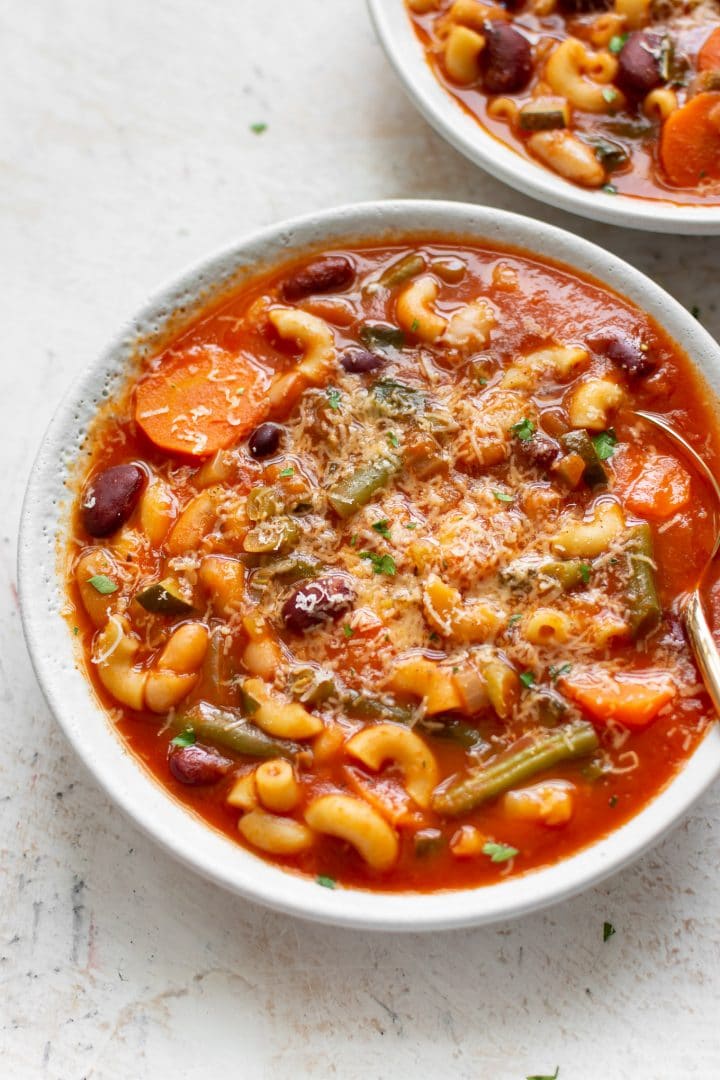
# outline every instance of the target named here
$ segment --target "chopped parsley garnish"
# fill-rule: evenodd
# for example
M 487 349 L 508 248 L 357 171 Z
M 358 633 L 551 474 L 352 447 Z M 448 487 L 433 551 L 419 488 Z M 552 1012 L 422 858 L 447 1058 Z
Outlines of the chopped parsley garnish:
M 318 875 L 316 878 L 316 883 L 321 886 L 325 888 L 332 889 L 336 889 L 336 883 L 334 879 L 328 876 L 324 875 Z
M 558 666 L 551 665 L 548 670 L 549 675 L 552 681 L 555 682 L 559 679 L 569 674 L 572 669 L 572 663 L 566 662 Z
M 616 100 L 617 96 L 617 92 L 614 88 L 610 87 L 605 87 L 602 92 L 602 97 L 606 103 L 611 104 Z
M 294 469 L 292 466 L 288 466 L 279 472 L 278 476 L 282 478 L 290 477 L 294 475 Z
M 353 628 L 348 624 L 343 624 L 343 632 L 346 638 L 351 638 L 354 632 Z
M 701 308 L 697 305 L 692 305 L 690 310 L 692 315 L 695 319 L 699 319 L 701 314 Z
M 553 1074 L 548 1074 L 534 1075 L 526 1077 L 526 1080 L 558 1080 L 559 1074 L 559 1066 L 556 1066 L 555 1070 Z
M 603 942 L 606 942 L 617 932 L 611 922 L 605 921 L 603 924 Z
M 511 432 L 524 443 L 530 440 L 534 434 L 536 429 L 534 424 L 529 419 L 525 418 L 523 420 L 511 426 Z
M 399 442 L 397 436 L 394 432 L 387 432 L 387 441 L 391 447 L 396 448 L 399 446 Z
M 413 530 L 417 528 L 417 522 L 411 521 L 406 523 L 404 527 L 409 530 Z
M 184 748 L 193 745 L 196 741 L 196 737 L 194 732 L 191 728 L 187 728 L 174 737 L 170 742 L 170 745 L 179 748 Z
M 580 565 L 579 570 L 581 578 L 584 584 L 588 584 L 590 580 L 591 572 L 591 567 L 587 564 L 584 563 Z
M 616 55 L 620 53 L 628 39 L 628 33 L 624 33 L 620 35 L 614 35 L 610 40 L 608 46 L 609 50 Z
M 515 613 L 509 617 L 508 621 L 508 625 L 512 626 L 519 622 L 522 618 L 522 613 Z
M 250 124 L 250 131 L 257 135 L 263 134 L 267 130 L 268 126 L 266 122 L 257 122 Z
M 375 574 L 384 574 L 388 576 L 394 576 L 396 573 L 396 565 L 393 557 L 387 554 L 381 555 L 368 551 L 364 551 L 359 553 L 362 559 L 370 560 Z
M 103 574 L 97 574 L 88 579 L 91 586 L 101 595 L 108 595 L 113 593 L 118 590 L 118 585 L 107 576 Z
M 372 524 L 372 529 L 382 536 L 389 539 L 391 535 L 388 519 L 382 519 Z
M 419 330 L 420 326 L 419 320 L 418 319 L 414 319 L 411 325 L 411 330 L 414 334 L 415 333 Z
M 73 629 L 73 634 L 76 636 L 78 636 L 80 631 L 78 626 L 74 626 Z
M 509 845 L 497 842 L 487 841 L 482 848 L 482 853 L 489 857 L 492 863 L 503 863 L 513 858 L 519 853 L 517 849 Z
M 602 189 L 606 194 L 615 195 L 619 192 L 615 184 L 609 183 L 604 185 Z
M 601 461 L 605 461 L 612 456 L 618 441 L 615 431 L 611 428 L 592 437 L 592 442 L 598 457 Z
M 515 501 L 515 496 L 504 492 L 498 491 L 493 491 L 494 498 L 501 502 L 510 503 Z
M 326 392 L 330 408 L 334 410 L 339 410 L 341 396 L 340 392 L 337 388 L 329 387 Z
M 535 678 L 534 674 L 530 671 L 525 671 L 519 674 L 520 681 L 524 687 L 529 688 L 533 686 L 535 682 Z

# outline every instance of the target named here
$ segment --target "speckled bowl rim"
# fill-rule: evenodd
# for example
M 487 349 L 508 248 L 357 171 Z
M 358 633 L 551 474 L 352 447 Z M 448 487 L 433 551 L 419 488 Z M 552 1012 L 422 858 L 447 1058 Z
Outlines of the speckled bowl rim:
M 30 476 L 22 512 L 19 548 L 19 586 L 24 630 L 35 671 L 47 701 L 77 753 L 105 791 L 137 825 L 175 857 L 199 873 L 246 898 L 284 912 L 325 923 L 368 929 L 419 931 L 490 923 L 530 912 L 580 892 L 628 864 L 676 823 L 720 772 L 720 733 L 715 725 L 675 779 L 640 814 L 605 839 L 551 867 L 481 888 L 425 894 L 394 894 L 342 888 L 331 890 L 265 862 L 207 825 L 168 794 L 130 754 L 106 717 L 77 661 L 77 646 L 61 613 L 64 597 L 58 562 L 58 538 L 66 526 L 68 491 L 66 485 L 87 427 L 99 403 L 125 382 L 138 341 L 161 332 L 177 309 L 191 310 L 208 288 L 267 267 L 305 249 L 356 241 L 377 242 L 420 231 L 515 247 L 573 266 L 609 285 L 657 319 L 693 358 L 715 394 L 720 390 L 720 347 L 683 307 L 637 270 L 591 243 L 543 223 L 492 208 L 441 201 L 394 201 L 353 205 L 306 216 L 263 229 L 208 258 L 157 292 L 70 389 L 49 425 Z
M 720 233 L 720 206 L 686 206 L 660 199 L 647 200 L 581 188 L 520 154 L 484 129 L 437 80 L 427 62 L 402 0 L 367 0 L 369 12 L 381 45 L 409 97 L 432 127 L 462 154 L 494 176 L 517 190 L 558 208 L 592 219 L 620 226 L 662 233 L 713 235 Z

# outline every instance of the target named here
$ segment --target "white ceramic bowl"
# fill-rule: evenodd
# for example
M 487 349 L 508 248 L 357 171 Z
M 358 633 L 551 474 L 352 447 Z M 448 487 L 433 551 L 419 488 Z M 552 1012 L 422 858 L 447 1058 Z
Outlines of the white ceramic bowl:
M 644 199 L 583 189 L 520 154 L 491 134 L 450 95 L 437 80 L 425 58 L 423 49 L 415 33 L 403 0 L 367 0 L 370 14 L 380 41 L 408 95 L 435 130 L 470 160 L 512 187 L 553 206 L 593 219 L 617 225 L 665 233 L 712 235 L 720 233 L 720 206 L 684 205 L 660 199 Z
M 58 567 L 58 541 L 66 527 L 69 496 L 65 483 L 75 467 L 78 448 L 100 401 L 123 385 L 137 341 L 160 330 L 179 307 L 191 312 L 208 290 L 236 275 L 267 267 L 305 249 L 363 241 L 370 242 L 421 230 L 522 248 L 582 269 L 626 296 L 658 320 L 690 353 L 716 393 L 720 390 L 720 348 L 693 317 L 649 279 L 605 251 L 566 232 L 500 210 L 450 202 L 400 201 L 349 206 L 270 227 L 211 257 L 159 291 L 83 375 L 60 406 L 46 434 L 30 478 L 22 516 L 19 556 L 19 580 L 24 627 L 35 670 L 48 702 L 74 747 L 100 784 L 141 828 L 187 865 L 238 894 L 290 913 L 323 922 L 375 929 L 409 930 L 436 929 L 491 922 L 525 913 L 579 892 L 629 863 L 673 826 L 720 771 L 720 732 L 712 730 L 671 784 L 639 815 L 605 839 L 554 866 L 483 888 L 431 894 L 384 894 L 352 889 L 329 890 L 263 861 L 205 824 L 166 793 L 128 752 L 104 714 L 76 660 L 73 639 L 60 613 L 64 598 Z

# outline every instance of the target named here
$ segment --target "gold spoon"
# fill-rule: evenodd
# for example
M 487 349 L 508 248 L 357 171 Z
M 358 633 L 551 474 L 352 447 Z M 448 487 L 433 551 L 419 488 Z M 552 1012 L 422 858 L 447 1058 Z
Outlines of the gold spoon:
M 704 683 L 716 711 L 720 715 L 720 655 L 705 614 L 701 596 L 701 586 L 709 568 L 720 550 L 720 530 L 717 526 L 717 516 L 716 512 L 716 534 L 714 544 L 707 563 L 694 590 L 687 600 L 683 614 L 687 635 Z M 659 429 L 682 450 L 709 483 L 720 505 L 720 485 L 704 460 L 686 440 L 659 415 L 639 410 L 635 414 Z

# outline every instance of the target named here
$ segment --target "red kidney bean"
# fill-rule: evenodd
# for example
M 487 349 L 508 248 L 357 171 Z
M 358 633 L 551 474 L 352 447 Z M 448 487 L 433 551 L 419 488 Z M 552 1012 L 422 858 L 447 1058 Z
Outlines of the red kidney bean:
M 339 572 L 334 572 L 301 585 L 293 591 L 283 604 L 282 615 L 286 628 L 293 632 L 300 634 L 311 627 L 337 618 L 351 607 L 355 600 L 355 591 L 347 575 Z
M 608 332 L 592 338 L 589 343 L 593 349 L 603 355 L 618 367 L 632 377 L 647 377 L 655 368 L 655 363 L 648 351 L 642 348 L 640 342 L 618 333 Z
M 557 443 L 548 436 L 540 432 L 536 432 L 530 439 L 516 441 L 516 449 L 532 464 L 541 469 L 549 469 L 553 464 L 559 455 L 560 449 Z
M 384 357 L 377 353 L 374 353 L 364 349 L 356 348 L 349 348 L 342 355 L 339 361 L 346 372 L 356 374 L 360 374 L 373 371 L 384 365 L 386 361 Z
M 281 290 L 283 299 L 292 302 L 312 294 L 342 290 L 351 284 L 355 276 L 354 268 L 349 259 L 343 256 L 326 256 L 296 271 L 283 282 Z
M 643 96 L 664 83 L 663 68 L 664 58 L 667 54 L 667 37 L 658 31 L 642 30 L 630 34 L 618 57 L 618 68 L 617 81 L 619 86 L 631 95 Z
M 602 10 L 607 10 L 612 7 L 612 0 L 560 0 L 559 7 L 565 13 L 577 14 L 586 13 Z
M 489 20 L 484 25 L 486 44 L 480 55 L 483 75 L 483 84 L 486 91 L 493 94 L 501 94 L 518 92 L 526 86 L 532 74 L 533 66 L 531 46 L 522 33 L 501 20 Z
M 82 516 L 84 527 L 89 534 L 98 538 L 108 536 L 117 530 L 128 520 L 137 504 L 146 480 L 146 473 L 137 464 L 124 464 L 107 468 L 92 478 L 83 498 L 82 505 Z
M 258 426 L 249 436 L 248 443 L 250 453 L 256 459 L 268 456 L 276 452 L 279 445 L 283 430 L 280 425 L 271 422 L 267 422 Z
M 195 786 L 214 783 L 223 778 L 227 773 L 233 764 L 232 760 L 226 758 L 215 749 L 198 744 L 172 750 L 169 756 L 169 768 L 174 777 L 183 784 Z

